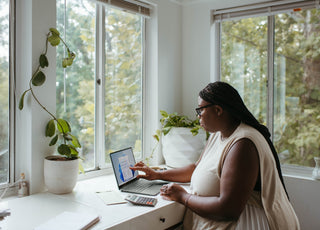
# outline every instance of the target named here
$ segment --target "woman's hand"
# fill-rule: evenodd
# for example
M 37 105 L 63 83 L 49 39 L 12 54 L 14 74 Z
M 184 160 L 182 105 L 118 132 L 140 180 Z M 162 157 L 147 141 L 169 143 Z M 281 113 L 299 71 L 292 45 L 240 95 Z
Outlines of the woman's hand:
M 180 203 L 184 204 L 184 200 L 186 196 L 190 196 L 189 195 L 185 189 L 179 185 L 174 183 L 169 183 L 171 184 L 164 185 L 160 190 L 160 195 L 164 198 L 162 199 L 176 201 Z
M 135 165 L 134 167 L 130 167 L 130 169 L 135 170 L 136 172 L 136 170 L 144 172 L 146 174 L 140 174 L 139 173 L 138 178 L 143 178 L 149 180 L 153 180 L 160 179 L 160 177 L 159 173 L 152 169 L 146 165 L 141 161 L 136 164 Z

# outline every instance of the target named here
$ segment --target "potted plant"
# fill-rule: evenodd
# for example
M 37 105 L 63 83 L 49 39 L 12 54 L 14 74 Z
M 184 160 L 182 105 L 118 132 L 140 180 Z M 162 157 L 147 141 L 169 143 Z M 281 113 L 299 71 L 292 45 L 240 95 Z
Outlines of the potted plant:
M 170 114 L 165 111 L 159 110 L 162 117 L 160 120 L 161 128 L 157 130 L 154 137 L 161 145 L 162 153 L 165 160 L 166 165 L 170 167 L 182 167 L 189 164 L 193 163 L 197 161 L 205 145 L 206 139 L 208 135 L 202 128 L 199 123 L 199 119 L 192 120 L 186 116 L 175 113 Z
M 40 55 L 39 60 L 39 65 L 33 73 L 29 82 L 29 88 L 22 93 L 19 103 L 19 109 L 22 110 L 24 106 L 24 99 L 28 92 L 39 105 L 43 110 L 49 114 L 51 118 L 48 122 L 45 128 L 45 136 L 51 138 L 49 145 L 50 146 L 56 145 L 58 142 L 57 151 L 58 154 L 46 157 L 45 156 L 44 169 L 44 173 L 45 183 L 49 191 L 57 194 L 67 193 L 72 191 L 76 183 L 79 170 L 79 149 L 81 145 L 77 137 L 71 133 L 71 127 L 67 120 L 58 118 L 44 107 L 34 92 L 33 87 L 38 87 L 43 85 L 46 80 L 46 76 L 42 70 L 49 66 L 49 62 L 47 58 L 48 45 L 49 43 L 54 47 L 62 43 L 66 48 L 68 56 L 63 58 L 62 65 L 65 68 L 72 65 L 75 55 L 69 48 L 63 39 L 61 38 L 58 30 L 54 28 L 50 28 L 46 36 L 45 52 Z M 80 164 L 80 170 L 83 171 L 83 170 Z M 60 168 L 62 165 L 63 169 Z

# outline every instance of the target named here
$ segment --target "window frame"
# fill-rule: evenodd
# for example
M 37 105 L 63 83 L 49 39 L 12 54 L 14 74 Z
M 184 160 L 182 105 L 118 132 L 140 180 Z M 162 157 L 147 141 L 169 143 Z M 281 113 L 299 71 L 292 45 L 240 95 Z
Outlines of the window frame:
M 105 52 L 105 13 L 106 7 L 111 7 L 104 4 L 96 3 L 96 39 L 95 52 L 96 56 L 95 77 L 95 105 L 96 103 L 95 112 L 95 142 L 94 146 L 95 162 L 96 168 L 93 170 L 103 170 L 105 169 L 109 172 L 111 168 L 111 164 L 106 164 L 105 153 L 105 126 L 100 124 L 105 124 L 105 108 L 104 110 L 105 102 L 105 63 L 106 59 Z M 144 140 L 143 142 L 144 128 L 145 127 L 143 118 L 145 115 L 145 102 L 144 98 L 145 92 L 144 88 L 145 84 L 145 75 L 146 71 L 145 66 L 145 58 L 146 54 L 145 49 L 145 44 L 146 16 L 140 15 L 143 21 L 142 30 L 142 36 L 143 40 L 142 49 L 143 62 L 142 71 L 142 104 L 141 102 L 142 110 L 142 122 L 141 126 L 142 130 L 142 159 L 144 156 Z M 136 159 L 137 161 L 142 160 L 140 159 Z
M 15 93 L 16 71 L 15 51 L 16 45 L 16 22 L 15 18 L 16 13 L 15 0 L 9 0 L 9 41 L 10 39 L 9 46 L 9 83 L 10 87 L 9 106 L 10 113 L 9 118 L 9 171 L 9 182 L 12 183 L 14 182 L 15 174 L 15 163 L 14 165 L 15 159 L 15 126 L 16 128 L 15 122 L 16 106 Z
M 299 0 L 295 2 L 284 0 L 286 1 L 274 2 L 260 3 L 234 8 L 214 10 L 211 11 L 212 36 L 214 37 L 213 44 L 212 55 L 214 59 L 213 66 L 212 70 L 213 74 L 211 77 L 212 81 L 221 80 L 221 34 L 222 22 L 232 20 L 241 19 L 258 16 L 267 16 L 268 24 L 268 45 L 267 56 L 268 54 L 267 67 L 267 88 L 268 92 L 267 99 L 267 106 L 268 110 L 267 115 L 267 126 L 271 134 L 271 140 L 273 137 L 273 133 L 274 129 L 273 125 L 274 119 L 274 78 L 274 40 L 275 18 L 274 20 L 275 15 L 282 13 L 287 13 L 291 10 L 299 8 L 304 10 L 306 9 L 319 8 L 319 1 L 312 0 L 304 1 Z M 281 164 L 282 169 L 284 174 L 296 177 L 311 178 L 312 172 L 312 167 L 285 164 Z
M 94 150 L 94 167 L 85 171 L 85 174 L 80 174 L 79 177 L 80 180 L 107 174 L 112 173 L 112 169 L 111 164 L 106 164 L 105 149 L 105 125 L 100 125 L 105 123 L 105 76 L 104 78 L 106 72 L 105 67 L 106 58 L 105 53 L 105 11 L 108 6 L 116 9 L 120 9 L 96 0 L 95 5 L 96 9 L 95 10 L 95 56 L 94 77 L 95 75 L 94 98 L 95 107 L 94 114 L 94 142 L 93 146 Z M 142 99 L 141 105 L 142 109 L 142 122 L 141 126 L 142 130 L 142 159 L 144 156 L 145 145 L 144 136 L 146 127 L 144 124 L 146 106 L 145 97 L 145 93 L 146 60 L 146 21 L 148 16 L 142 14 L 138 14 L 143 19 L 142 28 L 142 66 L 142 81 L 141 85 L 142 89 L 141 95 Z M 135 160 L 141 160 L 140 158 Z
M 15 119 L 15 110 L 16 106 L 15 99 L 15 81 L 16 83 L 15 74 L 15 52 L 16 38 L 15 34 L 16 26 L 15 15 L 16 11 L 15 6 L 15 0 L 9 0 L 9 41 L 9 51 L 8 49 L 9 57 L 9 114 L 8 118 L 9 130 L 9 142 L 8 144 L 9 158 L 8 182 L 0 184 L 0 192 L 1 196 L 4 189 L 8 187 L 10 188 L 2 195 L 6 196 L 14 193 L 15 189 L 10 186 L 14 186 L 16 180 L 15 179 L 16 175 L 15 174 Z

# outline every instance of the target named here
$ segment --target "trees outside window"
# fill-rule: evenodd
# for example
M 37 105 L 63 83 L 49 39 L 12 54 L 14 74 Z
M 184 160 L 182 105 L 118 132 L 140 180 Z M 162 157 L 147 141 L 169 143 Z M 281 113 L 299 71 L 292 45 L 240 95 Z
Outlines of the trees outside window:
M 65 36 L 69 46 L 77 55 L 72 67 L 67 70 L 60 68 L 59 58 L 65 50 L 57 48 L 57 82 L 56 86 L 57 96 L 57 101 L 56 105 L 59 116 L 70 120 L 82 145 L 82 156 L 84 160 L 84 168 L 88 170 L 103 167 L 109 162 L 109 153 L 126 147 L 132 146 L 137 159 L 142 157 L 142 100 L 144 65 L 144 38 L 144 17 L 117 9 L 106 5 L 98 4 L 86 0 L 82 1 L 68 0 L 66 6 L 63 1 L 57 1 L 57 26 L 60 32 Z
M 9 103 L 9 87 L 10 89 L 9 80 L 9 0 L 0 0 L 0 51 L 1 49 L 0 56 L 0 115 L 0 184 L 8 182 L 9 178 L 9 116 L 10 112 Z
M 313 156 L 320 155 L 320 53 L 319 45 L 320 33 L 320 9 L 292 9 L 286 13 L 279 13 L 269 16 L 257 16 L 225 21 L 221 21 L 221 79 L 230 83 L 238 89 L 245 102 L 259 121 L 268 126 L 272 133 L 273 141 L 283 164 L 292 164 L 302 166 L 314 166 Z M 268 60 L 273 60 L 270 66 Z

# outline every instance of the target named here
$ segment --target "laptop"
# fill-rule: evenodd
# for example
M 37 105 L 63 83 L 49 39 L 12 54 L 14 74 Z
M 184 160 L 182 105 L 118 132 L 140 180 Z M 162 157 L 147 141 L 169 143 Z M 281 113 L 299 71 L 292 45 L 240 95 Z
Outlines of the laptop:
M 141 178 L 137 178 L 138 172 L 130 169 L 129 167 L 133 167 L 136 163 L 133 152 L 132 148 L 130 147 L 114 152 L 110 153 L 110 157 L 114 173 L 118 187 L 120 191 L 125 192 L 141 194 L 155 196 L 160 192 L 160 188 L 165 184 L 167 184 L 167 182 L 159 180 L 155 180 L 151 181 Z

